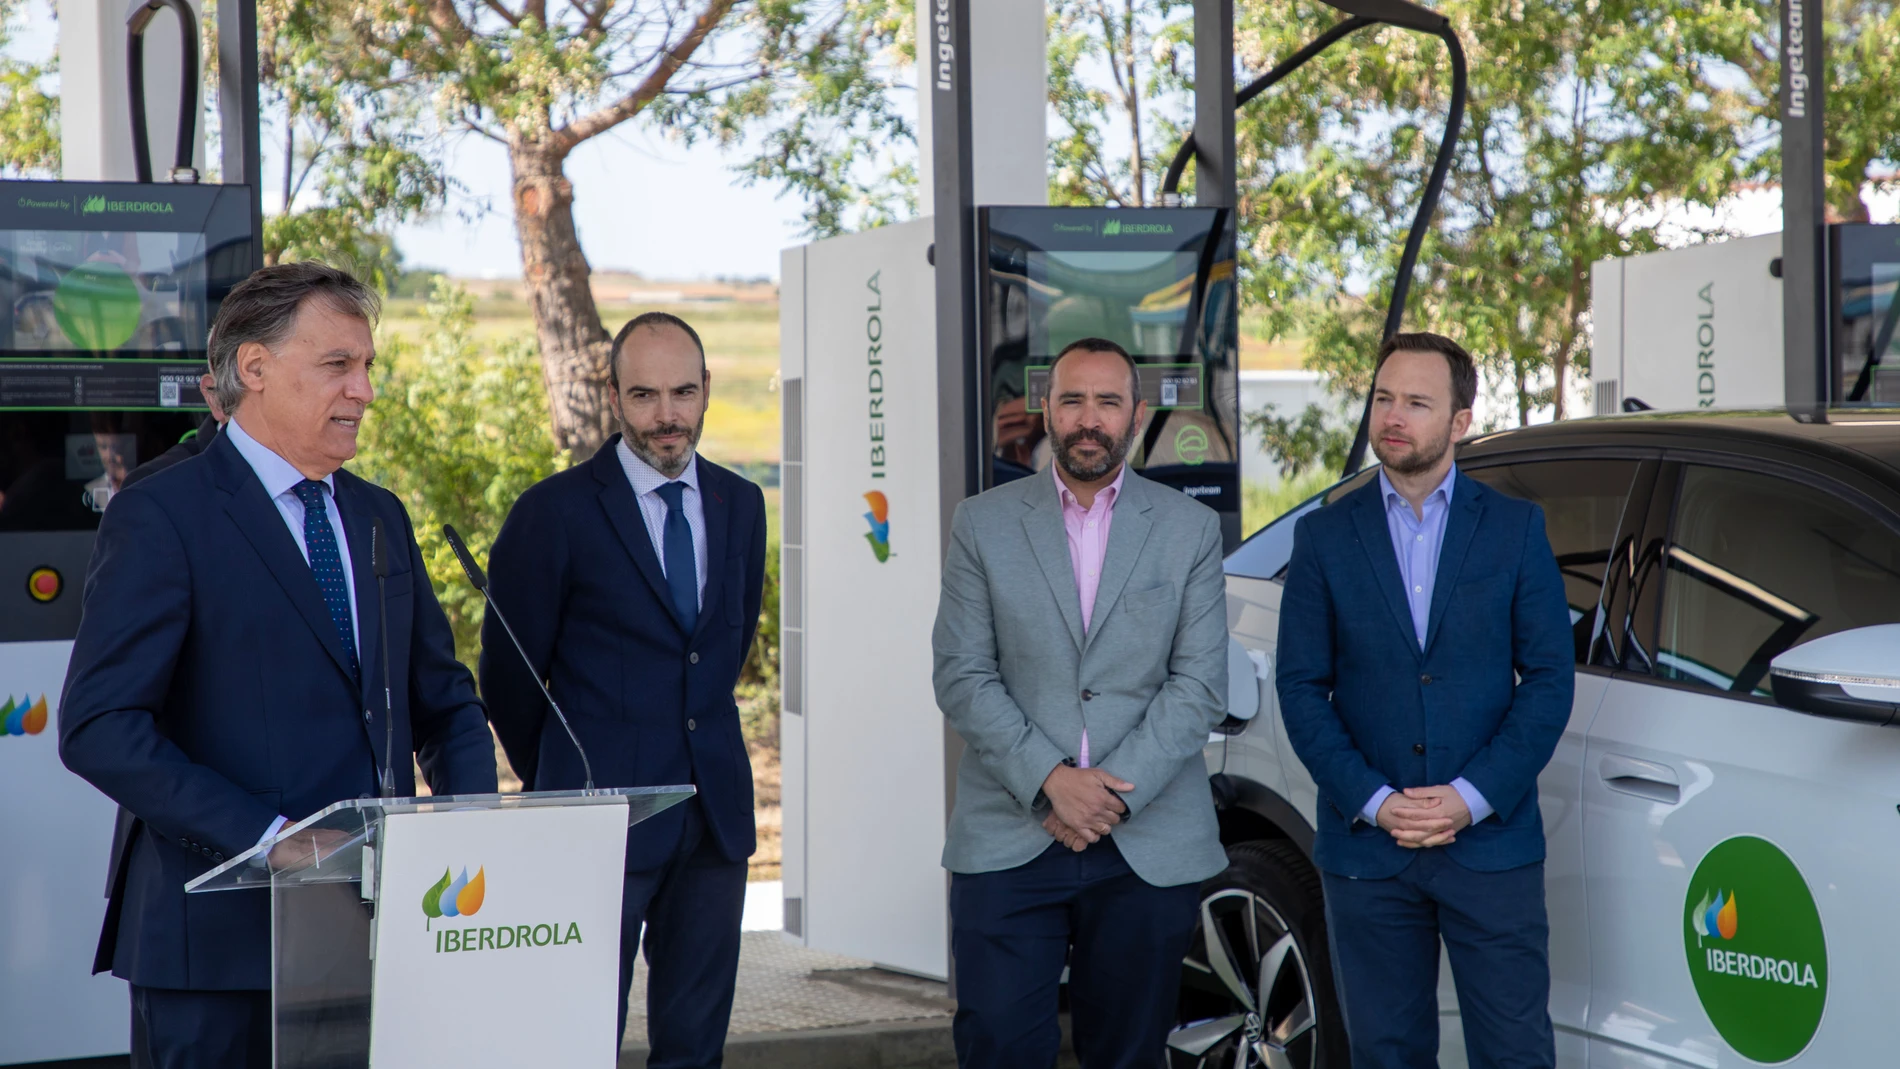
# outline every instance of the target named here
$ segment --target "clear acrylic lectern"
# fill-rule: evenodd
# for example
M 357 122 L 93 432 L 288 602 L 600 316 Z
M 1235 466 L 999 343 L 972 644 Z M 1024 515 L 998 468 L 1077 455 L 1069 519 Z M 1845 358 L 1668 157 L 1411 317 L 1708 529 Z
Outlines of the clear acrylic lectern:
M 379 1066 L 403 1046 L 390 1032 L 427 1015 L 405 1009 L 400 1018 L 373 1028 L 373 1007 L 390 1003 L 378 997 L 376 949 L 393 945 L 377 938 L 379 923 L 400 924 L 405 956 L 431 964 L 443 950 L 502 950 L 496 954 L 456 954 L 448 961 L 480 968 L 505 959 L 511 980 L 546 968 L 557 983 L 572 967 L 546 954 L 507 954 L 508 947 L 532 951 L 559 946 L 564 934 L 577 943 L 580 932 L 571 915 L 517 906 L 513 917 L 533 924 L 455 928 L 450 920 L 479 912 L 498 879 L 570 891 L 577 881 L 601 885 L 580 890 L 593 895 L 590 955 L 616 946 L 621 863 L 584 865 L 555 877 L 546 861 L 508 864 L 506 842 L 484 851 L 481 826 L 454 813 L 592 809 L 584 823 L 597 829 L 608 814 L 593 807 L 624 807 L 624 829 L 694 796 L 693 786 L 343 801 L 287 828 L 277 837 L 187 883 L 187 892 L 269 892 L 272 902 L 274 1062 L 277 1069 L 363 1069 L 370 1065 L 374 1034 Z M 450 866 L 477 867 L 477 876 L 413 886 L 384 884 L 391 851 L 431 857 L 402 857 L 404 874 L 438 862 L 423 845 L 432 829 L 450 830 L 452 824 L 462 834 L 448 835 Z M 516 833 L 561 826 L 559 815 L 531 816 L 498 818 Z M 538 845 L 562 858 L 571 853 L 607 853 L 579 842 Z M 437 990 L 459 999 L 452 984 L 472 969 L 462 966 Z M 611 898 L 614 932 L 601 932 L 604 903 Z M 406 985 L 416 982 L 417 971 L 405 962 L 398 974 Z M 610 853 L 622 855 L 624 834 Z M 483 1020 L 476 1007 L 468 1006 L 473 1021 Z M 384 952 L 392 971 L 398 955 Z M 509 920 L 507 908 L 488 911 Z M 530 898 L 529 887 L 513 897 Z

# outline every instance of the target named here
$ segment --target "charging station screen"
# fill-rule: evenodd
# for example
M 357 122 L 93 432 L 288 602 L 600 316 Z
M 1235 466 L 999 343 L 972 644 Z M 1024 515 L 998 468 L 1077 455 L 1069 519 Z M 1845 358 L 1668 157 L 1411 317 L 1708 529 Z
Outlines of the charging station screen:
M 118 231 L 41 230 L 0 232 L 0 292 L 5 298 L 4 348 L 11 353 L 72 352 L 203 353 L 205 332 L 205 236 L 201 234 Z
M 1131 440 L 1127 463 L 1144 476 L 1182 491 L 1223 514 L 1223 530 L 1237 544 L 1239 503 L 1238 330 L 1234 236 L 1230 212 L 1212 208 L 1110 209 L 997 206 L 979 208 L 979 310 L 982 396 L 979 427 L 987 459 L 979 479 L 988 487 L 1047 470 L 1057 447 L 1043 409 L 1054 356 L 1076 340 L 1095 336 L 1117 343 L 1135 358 L 1137 390 L 1148 415 Z
M 1172 356 L 1180 351 L 1182 336 L 1187 327 L 1199 257 L 1194 251 L 1036 251 L 1025 254 L 1031 305 L 1029 320 L 1031 353 L 1055 354 L 1077 339 L 1097 336 L 1117 343 L 1134 355 Z

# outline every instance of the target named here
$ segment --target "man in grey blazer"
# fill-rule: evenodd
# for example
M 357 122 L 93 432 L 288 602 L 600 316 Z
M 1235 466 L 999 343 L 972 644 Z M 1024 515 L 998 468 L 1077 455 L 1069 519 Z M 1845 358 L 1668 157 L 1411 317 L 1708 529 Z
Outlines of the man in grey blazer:
M 1209 732 L 1223 717 L 1226 641 L 1220 532 L 1214 512 L 1125 468 L 1125 457 L 1145 417 L 1132 357 L 1111 341 L 1084 338 L 1057 354 L 1043 403 L 1056 449 L 1054 467 L 963 501 L 955 515 L 933 639 L 937 703 L 966 742 L 943 860 L 951 873 L 952 948 L 959 986 L 954 1041 L 962 1069 L 1048 1069 L 1059 1049 L 1057 985 L 1067 964 L 1076 1056 L 1085 1069 L 1149 1069 L 1161 1063 L 1184 956 L 1194 929 L 1199 883 L 1226 867 L 1201 751 Z

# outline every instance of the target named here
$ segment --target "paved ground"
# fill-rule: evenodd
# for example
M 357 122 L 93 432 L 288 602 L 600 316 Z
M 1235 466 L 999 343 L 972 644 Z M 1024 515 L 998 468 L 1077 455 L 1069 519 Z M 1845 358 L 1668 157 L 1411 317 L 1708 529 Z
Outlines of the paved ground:
M 726 1054 L 727 1069 L 948 1069 L 955 1066 L 949 1029 L 954 1007 L 944 984 L 877 969 L 870 962 L 809 950 L 787 941 L 779 932 L 782 921 L 782 889 L 777 882 L 748 884 L 740 968 Z M 645 995 L 648 972 L 643 961 L 637 967 L 629 1011 L 627 1041 L 620 1063 L 623 1069 L 641 1069 L 646 1063 Z

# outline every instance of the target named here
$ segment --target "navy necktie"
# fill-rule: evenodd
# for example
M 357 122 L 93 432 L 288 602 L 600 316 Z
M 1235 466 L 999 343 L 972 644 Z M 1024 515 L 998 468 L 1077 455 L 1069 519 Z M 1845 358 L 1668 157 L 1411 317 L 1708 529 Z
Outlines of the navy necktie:
M 663 530 L 663 566 L 672 601 L 685 630 L 690 634 L 695 630 L 699 608 L 697 572 L 692 533 L 683 509 L 684 482 L 672 481 L 658 486 L 657 491 L 667 507 Z
M 359 666 L 347 583 L 339 547 L 328 516 L 325 484 L 306 478 L 292 489 L 304 507 L 304 540 L 310 566 L 328 611 L 338 631 L 353 677 L 359 675 Z

